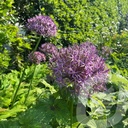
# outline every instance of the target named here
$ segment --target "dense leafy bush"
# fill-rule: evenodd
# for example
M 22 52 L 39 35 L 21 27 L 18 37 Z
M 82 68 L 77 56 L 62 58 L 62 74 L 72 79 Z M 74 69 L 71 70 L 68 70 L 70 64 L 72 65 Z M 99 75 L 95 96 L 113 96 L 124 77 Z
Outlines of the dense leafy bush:
M 90 40 L 95 43 L 102 43 L 108 41 L 110 37 L 122 28 L 123 30 L 122 22 L 122 18 L 126 16 L 126 12 L 127 8 L 123 3 L 127 4 L 126 0 L 119 1 L 111 0 L 106 1 L 104 0 L 100 0 L 90 1 L 84 0 L 80 1 L 76 0 L 72 1 L 68 0 L 64 1 L 54 0 L 49 0 L 39 1 L 36 3 L 33 1 L 22 1 L 22 2 L 24 6 L 24 10 L 22 4 L 17 4 L 20 2 L 16 0 L 15 1 L 15 6 L 19 14 L 20 19 L 19 20 L 21 23 L 26 22 L 27 18 L 37 14 L 41 13 L 45 15 L 49 15 L 51 17 L 57 22 L 59 29 L 58 36 L 55 42 L 61 43 L 64 45 L 80 42 L 78 43 L 83 42 L 87 40 Z
M 24 61 L 25 55 L 25 50 L 30 49 L 30 45 L 27 40 L 23 36 L 20 30 L 21 29 L 16 26 L 16 20 L 14 16 L 14 12 L 16 12 L 11 8 L 13 8 L 12 3 L 13 5 L 13 1 L 11 0 L 12 1 L 8 1 L 4 2 L 3 0 L 0 4 L 1 8 L 0 14 L 1 12 L 0 29 L 0 70 L 7 71 L 11 69 L 13 69 L 21 67 L 23 63 L 21 62 Z
M 111 63 L 112 65 L 116 65 L 117 67 L 114 69 L 120 71 L 120 73 L 128 78 L 128 31 L 123 31 L 119 34 L 114 35 L 112 39 L 112 43 L 110 47 L 111 47 L 113 52 L 112 51 L 111 58 Z

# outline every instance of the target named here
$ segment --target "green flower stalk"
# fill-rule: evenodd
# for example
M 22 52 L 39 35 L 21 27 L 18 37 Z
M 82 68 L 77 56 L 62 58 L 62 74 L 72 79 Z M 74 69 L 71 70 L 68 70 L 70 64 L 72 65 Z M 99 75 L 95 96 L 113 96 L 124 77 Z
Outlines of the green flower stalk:
M 56 35 L 57 28 L 53 21 L 49 16 L 45 16 L 39 15 L 40 16 L 36 16 L 32 18 L 28 19 L 28 21 L 26 25 L 27 29 L 31 31 L 33 31 L 37 34 L 40 35 L 39 39 L 34 49 L 30 55 L 29 53 L 29 59 L 35 62 L 36 63 L 33 71 L 31 80 L 28 91 L 26 95 L 24 103 L 26 103 L 27 100 L 31 89 L 34 75 L 36 68 L 36 64 L 38 64 L 42 61 L 45 61 L 45 55 L 41 53 L 37 52 L 36 51 L 42 38 L 43 36 L 43 38 L 47 37 L 51 37 Z M 14 104 L 17 96 L 17 94 L 23 79 L 25 71 L 25 67 L 21 76 L 20 81 L 18 85 L 14 94 L 13 98 L 12 99 L 11 106 L 12 108 Z

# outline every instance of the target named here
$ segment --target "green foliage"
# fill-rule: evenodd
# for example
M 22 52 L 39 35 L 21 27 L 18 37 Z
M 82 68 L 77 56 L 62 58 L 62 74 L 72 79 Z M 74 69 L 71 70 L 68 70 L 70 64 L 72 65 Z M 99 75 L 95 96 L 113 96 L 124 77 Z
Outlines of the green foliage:
M 12 22 L 14 12 L 16 12 L 12 9 L 13 7 L 14 0 L 8 0 L 4 1 L 6 0 L 1 0 L 0 5 L 0 24 L 5 24 L 11 22 Z
M 109 62 L 107 62 L 111 65 L 110 67 L 113 73 L 117 73 L 116 72 L 124 76 L 128 79 L 128 51 L 127 53 L 128 45 L 128 35 L 127 37 L 128 32 L 126 31 L 122 31 L 122 33 L 121 34 L 117 34 L 113 36 L 111 40 L 113 41 L 111 41 L 112 43 L 108 46 L 111 47 L 112 51 L 111 56 L 109 59 Z
M 126 0 L 118 1 L 120 2 L 113 0 L 106 0 L 108 1 L 102 0 L 98 0 L 92 1 L 82 0 L 80 1 L 76 0 L 72 1 L 68 0 L 64 1 L 56 0 L 49 0 L 39 1 L 35 3 L 33 0 L 29 1 L 25 1 L 21 0 L 22 4 L 19 4 L 19 1 L 15 0 L 15 4 L 14 4 L 18 13 L 19 18 L 20 16 L 19 22 L 26 22 L 27 19 L 33 16 L 41 13 L 45 15 L 48 15 L 55 20 L 58 25 L 58 29 L 59 29 L 57 38 L 53 41 L 59 43 L 61 43 L 64 45 L 68 45 L 74 43 L 79 43 L 83 42 L 87 40 L 91 41 L 95 43 L 103 43 L 107 41 L 108 42 L 111 36 L 117 32 L 120 28 L 119 24 L 121 17 L 120 13 L 121 11 L 122 15 L 126 15 L 127 9 L 127 7 L 122 3 L 127 3 Z
M 124 63 L 121 63 L 125 65 L 123 66 L 124 65 L 120 65 L 120 67 L 126 67 L 127 68 L 128 67 L 127 63 L 128 51 L 127 52 L 128 46 L 128 31 L 126 30 L 127 31 L 123 31 L 119 34 L 114 35 L 112 39 L 112 43 L 111 46 L 113 49 L 113 50 L 116 54 L 117 55 L 118 54 L 117 58 L 118 57 L 120 60 L 122 57 L 126 59 L 127 60 L 123 60 L 123 59 L 119 61 L 122 61 Z
M 38 103 L 35 107 L 30 109 L 24 113 L 25 114 L 20 115 L 19 120 L 21 125 L 25 127 L 25 126 L 30 125 L 30 127 L 34 127 L 32 126 L 34 125 L 38 126 L 39 123 L 40 128 L 41 128 L 41 125 L 47 127 L 51 126 L 55 127 L 59 126 L 62 127 L 66 127 L 64 126 L 68 125 L 69 121 L 68 120 L 69 116 L 69 112 L 66 106 L 66 104 L 63 100 L 58 100 L 54 101 L 51 99 L 45 99 L 39 102 Z M 65 104 L 65 107 L 62 106 L 64 106 Z
M 17 67 L 21 67 L 23 65 L 22 63 L 24 59 L 24 53 L 25 49 L 30 49 L 30 44 L 23 39 L 21 37 L 18 33 L 18 31 L 19 31 L 17 27 L 11 24 L 6 24 L 8 25 L 0 25 L 0 56 L 1 54 L 0 59 L 0 67 L 1 71 L 5 69 L 7 70 L 8 67 L 12 68 L 12 69 Z
M 84 112 L 82 113 L 78 113 L 78 115 L 76 115 L 79 121 L 80 123 L 81 121 L 81 126 L 79 122 L 79 126 L 82 127 L 87 127 L 87 126 L 91 128 L 98 128 L 109 125 L 114 128 L 122 127 L 125 128 L 125 124 L 127 127 L 127 121 L 128 103 L 127 105 L 128 97 L 128 80 L 118 72 L 110 73 L 109 81 L 106 86 L 107 86 L 107 91 L 105 92 L 101 92 L 95 93 L 88 99 L 82 98 L 84 99 L 80 99 L 81 103 L 85 106 L 81 108 L 76 108 L 80 111 L 79 109 L 80 109 Z M 88 117 L 84 111 L 86 111 L 89 115 Z M 87 107 L 91 108 L 88 111 Z M 109 87 L 109 83 L 111 83 L 111 84 Z M 122 123 L 123 121 L 124 123 L 124 124 Z
M 33 16 L 34 16 L 40 12 L 40 2 L 42 1 L 36 1 L 35 3 L 35 0 L 14 0 L 14 4 L 13 4 L 17 12 L 16 14 L 15 12 L 15 16 L 19 19 L 19 21 L 21 24 L 26 23 L 27 19 Z
M 127 79 L 118 73 L 113 73 L 115 74 L 111 74 L 110 78 L 110 82 L 115 84 L 119 87 L 120 87 L 120 83 L 121 84 L 125 85 L 123 86 L 127 91 L 128 89 L 128 79 Z
M 95 43 L 104 43 L 99 41 L 100 38 L 100 41 L 104 40 L 107 40 L 112 34 L 116 33 L 117 29 L 117 23 L 118 19 L 117 15 L 118 13 L 116 9 L 116 2 L 112 1 L 111 4 L 113 4 L 112 11 L 111 13 L 111 6 L 109 6 L 109 0 L 108 2 L 104 2 L 104 0 L 99 2 L 98 0 L 92 3 L 87 1 L 83 0 L 80 2 L 78 0 L 72 1 L 64 1 L 66 2 L 61 1 L 61 2 L 58 0 L 59 1 L 51 0 L 52 1 L 45 0 L 42 6 L 43 8 L 41 9 L 43 14 L 48 15 L 49 15 L 57 22 L 59 30 L 58 33 L 58 38 L 57 42 L 61 42 L 64 45 L 66 45 L 79 42 L 79 43 L 89 40 L 87 41 L 91 41 Z
M 68 107 L 64 107 L 66 104 L 67 103 L 62 100 L 56 100 L 53 104 L 53 100 L 51 99 L 45 99 L 41 101 L 38 101 L 36 105 L 24 112 L 20 113 L 17 119 L 16 119 L 12 121 L 16 123 L 10 123 L 12 127 L 12 125 L 16 124 L 17 127 L 28 128 L 45 128 L 45 127 L 49 128 L 56 127 L 60 128 L 64 127 L 64 128 L 69 125 L 69 112 L 67 108 Z M 11 120 L 9 122 L 5 121 L 1 122 L 0 125 L 1 127 L 3 123 L 3 126 L 7 128 L 8 125 Z M 7 123 L 4 123 L 5 122 Z
M 77 115 L 79 120 L 84 126 L 88 126 L 92 128 L 102 128 L 104 126 L 109 126 L 109 125 L 115 128 L 121 126 L 119 127 L 124 127 L 122 123 L 122 121 L 126 122 L 125 121 L 127 117 L 126 114 L 128 110 L 128 106 L 127 103 L 128 99 L 127 95 L 128 91 L 123 90 L 120 89 L 119 93 L 118 91 L 114 93 L 115 92 L 111 93 L 113 92 L 106 94 L 108 93 L 95 93 L 90 99 L 86 105 L 91 109 L 91 112 L 89 111 L 88 110 L 89 116 L 85 115 L 86 114 L 78 115 Z M 85 109 L 87 108 L 82 108 Z M 120 111 L 119 109 L 120 107 Z M 81 116 L 81 120 L 80 118 Z
M 22 63 L 24 60 L 24 51 L 28 49 L 30 49 L 30 44 L 25 40 L 25 36 L 23 39 L 22 36 L 20 33 L 20 30 L 15 26 L 16 20 L 14 17 L 14 12 L 15 12 L 13 8 L 13 0 L 7 0 L 6 2 L 2 0 L 0 4 L 0 15 L 1 19 L 0 22 L 0 70 L 4 72 L 9 72 L 7 70 L 15 68 L 15 69 L 20 67 L 24 64 Z
M 29 83 L 28 79 L 31 79 L 30 76 L 31 75 L 33 66 L 29 68 L 29 66 L 25 71 L 25 76 L 24 80 L 21 85 L 20 89 L 17 96 L 17 100 L 15 103 L 14 107 L 10 109 L 9 105 L 11 101 L 10 97 L 12 97 L 14 89 L 16 86 L 19 73 L 19 72 L 16 71 L 8 74 L 8 75 L 2 77 L 5 79 L 1 79 L 1 82 L 3 86 L 1 86 L 2 90 L 1 91 L 1 105 L 0 120 L 2 119 L 6 119 L 10 117 L 15 117 L 17 116 L 18 120 L 13 119 L 12 123 L 11 120 L 5 121 L 1 121 L 0 126 L 3 127 L 8 127 L 9 121 L 11 126 L 15 127 L 14 123 L 18 128 L 18 126 L 31 128 L 41 128 L 42 126 L 47 127 L 57 126 L 60 127 L 64 127 L 69 124 L 69 119 L 66 117 L 69 117 L 69 111 L 67 106 L 67 102 L 62 100 L 63 99 L 56 99 L 54 100 L 51 96 L 52 93 L 53 95 L 56 91 L 53 86 L 47 83 L 44 79 L 42 81 L 42 77 L 46 78 L 45 77 L 47 70 L 48 69 L 44 67 L 47 65 L 37 65 L 38 70 L 36 72 L 33 83 L 33 86 L 27 103 L 25 107 L 24 103 L 23 105 L 25 94 L 27 90 Z M 37 99 L 37 103 L 31 108 L 26 111 L 25 111 L 27 107 L 33 104 Z M 18 117 L 17 115 L 18 113 L 20 113 Z M 9 80 L 10 82 L 7 81 Z M 7 84 L 12 84 L 10 85 Z M 3 101 L 5 100 L 6 102 Z M 8 122 L 6 123 L 3 122 Z
M 126 0 L 118 0 L 117 3 L 118 10 L 119 16 L 119 24 L 120 22 L 119 27 L 119 31 L 118 29 L 119 33 L 123 30 L 128 29 L 128 24 L 127 23 L 128 19 L 127 18 L 128 14 L 127 10 L 127 6 L 124 6 L 128 4 L 128 1 Z
M 12 16 L 12 15 L 14 12 L 12 9 L 13 0 L 7 0 L 6 2 L 3 0 L 1 0 L 0 5 L 0 69 L 1 71 L 5 69 L 7 69 L 7 68 L 9 64 L 9 62 L 11 59 L 9 55 L 9 53 L 8 48 L 10 48 L 6 45 L 10 43 L 9 41 L 9 37 L 10 35 L 10 40 L 14 39 L 12 37 L 14 36 L 13 32 L 14 33 L 17 31 L 14 26 L 8 24 L 11 22 Z
M 31 78 L 31 75 L 33 71 L 33 66 L 27 67 L 25 71 L 25 75 L 23 80 L 20 86 L 20 88 L 16 97 L 16 100 L 13 108 L 10 108 L 11 101 L 13 97 L 15 91 L 20 81 L 20 75 L 21 75 L 19 71 L 14 70 L 10 73 L 1 75 L 0 78 L 0 106 L 1 110 L 0 119 L 5 119 L 9 117 L 16 116 L 18 112 L 23 111 L 30 105 L 34 103 L 35 102 L 37 97 L 42 93 L 45 92 L 45 89 L 44 89 L 42 84 L 41 83 L 42 79 L 42 78 L 46 79 L 46 74 L 50 72 L 49 71 L 47 68 L 46 64 L 42 64 L 44 65 L 38 65 L 35 74 L 33 82 L 31 91 L 30 92 L 30 97 L 29 95 L 28 100 L 25 107 L 24 103 L 25 97 L 27 93 L 29 87 L 29 83 Z M 40 86 L 38 85 L 41 84 L 41 85 Z M 21 72 L 23 72 L 22 70 Z

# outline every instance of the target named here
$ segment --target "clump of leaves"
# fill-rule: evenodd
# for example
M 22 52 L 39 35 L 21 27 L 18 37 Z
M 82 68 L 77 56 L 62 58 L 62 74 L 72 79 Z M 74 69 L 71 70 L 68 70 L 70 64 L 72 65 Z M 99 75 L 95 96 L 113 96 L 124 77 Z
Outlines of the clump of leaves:
M 32 76 L 31 76 L 33 69 L 34 71 L 34 66 L 27 67 L 25 70 L 25 75 L 23 81 L 22 81 L 15 99 L 15 102 L 13 107 L 10 107 L 12 100 L 14 96 L 14 91 L 15 93 L 16 89 L 19 84 L 20 80 L 20 72 L 15 70 L 12 70 L 12 72 L 7 74 L 4 74 L 0 76 L 0 105 L 1 111 L 2 111 L 0 115 L 0 119 L 5 119 L 10 117 L 14 117 L 16 116 L 18 112 L 24 111 L 27 107 L 35 103 L 36 99 L 41 93 L 45 91 L 42 84 L 42 87 L 40 86 L 39 85 L 42 80 L 42 79 L 46 79 L 46 74 L 50 72 L 49 71 L 46 64 L 41 64 L 43 65 L 37 65 L 37 69 L 33 78 L 32 89 L 31 87 L 30 95 L 26 104 L 24 104 L 25 97 L 27 93 L 29 86 L 30 81 Z M 21 75 L 23 73 L 22 69 L 21 71 Z

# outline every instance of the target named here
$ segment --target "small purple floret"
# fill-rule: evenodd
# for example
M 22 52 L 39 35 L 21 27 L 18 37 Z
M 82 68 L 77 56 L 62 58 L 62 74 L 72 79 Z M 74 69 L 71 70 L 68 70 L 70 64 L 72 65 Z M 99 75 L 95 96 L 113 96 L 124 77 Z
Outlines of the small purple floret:
M 28 55 L 28 59 L 33 63 L 40 64 L 40 63 L 45 61 L 46 59 L 45 55 L 43 53 L 36 51 L 37 52 L 32 52 Z
M 39 49 L 40 51 L 47 55 L 49 55 L 56 54 L 56 53 L 58 50 L 56 46 L 51 43 L 44 43 L 44 45 L 43 43 Z

